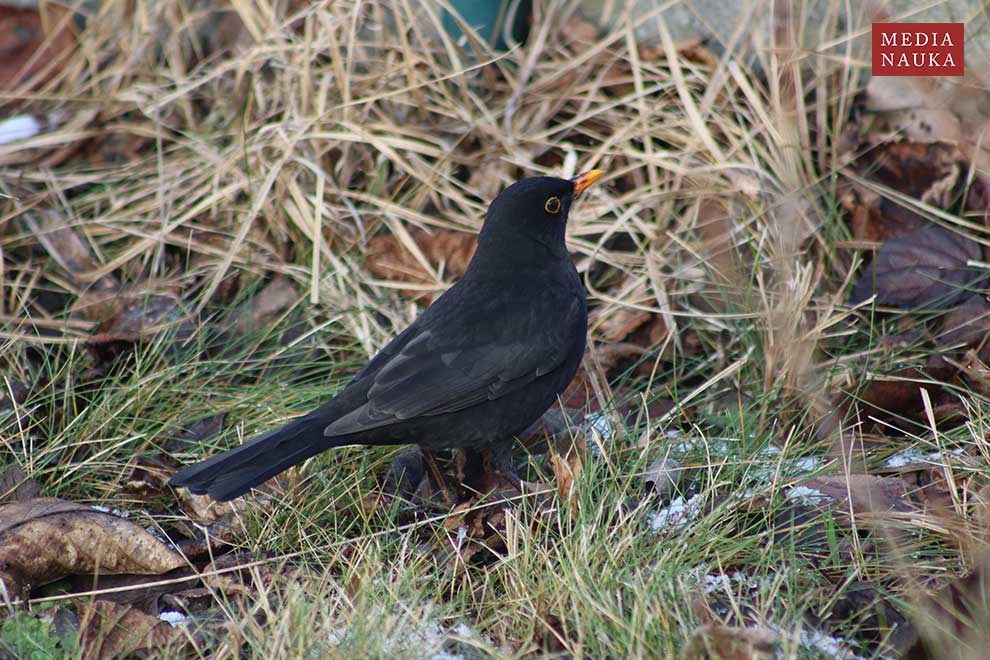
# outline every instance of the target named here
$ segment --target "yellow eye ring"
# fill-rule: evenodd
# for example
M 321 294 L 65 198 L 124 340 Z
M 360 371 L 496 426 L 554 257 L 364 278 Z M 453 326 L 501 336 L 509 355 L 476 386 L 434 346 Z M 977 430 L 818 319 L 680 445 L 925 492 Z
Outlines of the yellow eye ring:
M 561 203 L 559 197 L 550 197 L 545 204 L 545 210 L 551 214 L 555 214 L 559 211 L 561 207 Z

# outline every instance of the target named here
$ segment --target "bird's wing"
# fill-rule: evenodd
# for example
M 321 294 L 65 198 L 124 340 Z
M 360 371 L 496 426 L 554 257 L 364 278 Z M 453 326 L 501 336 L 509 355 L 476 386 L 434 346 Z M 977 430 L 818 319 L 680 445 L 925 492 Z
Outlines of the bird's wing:
M 367 402 L 333 421 L 324 431 L 327 436 L 341 435 L 374 429 L 411 418 L 459 411 L 484 401 L 497 399 L 556 369 L 565 361 L 574 344 L 574 333 L 583 313 L 583 301 L 576 298 L 558 301 L 564 308 L 554 309 L 552 323 L 546 316 L 529 312 L 525 318 L 500 318 L 498 324 L 503 330 L 486 326 L 477 327 L 479 333 L 487 336 L 484 344 L 472 341 L 471 333 L 462 333 L 453 328 L 427 322 L 411 337 L 407 336 L 401 350 L 384 358 L 388 361 L 375 373 L 367 375 L 374 380 L 367 392 Z

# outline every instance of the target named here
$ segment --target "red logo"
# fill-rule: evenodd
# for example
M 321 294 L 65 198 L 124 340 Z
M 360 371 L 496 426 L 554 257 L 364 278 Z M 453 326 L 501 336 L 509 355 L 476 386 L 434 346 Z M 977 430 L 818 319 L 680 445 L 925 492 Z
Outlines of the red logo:
M 964 25 L 960 23 L 872 23 L 872 75 L 877 76 L 964 76 Z

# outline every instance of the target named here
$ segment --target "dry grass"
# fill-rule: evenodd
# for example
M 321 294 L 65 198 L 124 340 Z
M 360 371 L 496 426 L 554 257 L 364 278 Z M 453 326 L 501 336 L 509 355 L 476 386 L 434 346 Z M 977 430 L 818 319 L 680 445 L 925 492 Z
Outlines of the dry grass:
M 218 656 L 298 657 L 310 653 L 427 656 L 452 638 L 479 655 L 519 656 L 555 651 L 594 657 L 673 656 L 705 617 L 699 576 L 735 565 L 763 578 L 753 590 L 728 589 L 729 610 L 780 632 L 788 653 L 815 655 L 800 638 L 810 613 L 826 619 L 836 598 L 821 575 L 808 576 L 794 551 L 774 546 L 771 530 L 750 527 L 739 498 L 769 444 L 786 448 L 774 462 L 827 451 L 859 446 L 830 414 L 835 388 L 860 381 L 865 369 L 889 368 L 919 356 L 887 356 L 858 312 L 842 305 L 859 261 L 838 243 L 849 235 L 833 194 L 845 158 L 838 146 L 864 66 L 852 29 L 840 29 L 844 3 L 834 2 L 818 25 L 802 22 L 803 3 L 739 30 L 719 57 L 695 43 L 676 43 L 662 27 L 659 47 L 643 48 L 634 34 L 652 15 L 628 17 L 603 36 L 590 33 L 569 2 L 538 2 L 529 40 L 502 53 L 471 32 L 456 44 L 440 26 L 441 12 L 410 2 L 237 2 L 220 12 L 211 1 L 164 0 L 142 3 L 75 4 L 87 17 L 76 54 L 52 61 L 47 80 L 0 94 L 0 112 L 58 116 L 58 128 L 0 148 L 0 359 L 12 382 L 60 384 L 5 427 L 0 456 L 14 455 L 50 494 L 122 505 L 116 492 L 121 470 L 167 430 L 199 415 L 227 409 L 244 435 L 310 407 L 419 312 L 399 290 L 439 291 L 451 283 L 443 265 L 430 261 L 413 238 L 415 230 L 476 232 L 488 201 L 509 182 L 535 173 L 567 176 L 594 167 L 608 173 L 572 213 L 568 240 L 589 292 L 594 343 L 586 363 L 599 400 L 672 398 L 679 407 L 614 439 L 580 476 L 575 513 L 557 525 L 512 525 L 509 554 L 488 568 L 439 575 L 409 537 L 427 524 L 400 526 L 393 517 L 355 514 L 390 453 L 345 450 L 318 461 L 270 511 L 244 511 L 237 537 L 245 548 L 304 563 L 301 581 L 221 612 L 230 636 L 216 646 Z M 304 322 L 303 339 L 281 345 L 253 335 L 227 357 L 201 357 L 195 349 L 202 325 L 176 354 L 169 339 L 152 342 L 81 395 L 70 376 L 92 365 L 83 343 L 123 300 L 150 293 L 177 295 L 183 312 L 220 320 L 234 301 L 278 275 L 294 283 L 299 304 L 271 325 Z M 710 507 L 688 525 L 658 537 L 641 523 L 651 500 L 625 511 L 627 498 L 641 499 L 642 476 L 673 429 L 730 447 L 683 458 L 700 475 L 693 491 Z M 665 337 L 623 371 L 610 362 L 605 322 L 633 310 L 661 317 Z M 431 276 L 424 284 L 378 280 L 362 265 L 369 239 L 392 235 Z M 931 520 L 923 546 L 933 577 L 959 570 L 952 530 Z M 853 552 L 825 570 L 896 587 L 898 568 Z M 946 441 L 957 446 L 985 436 L 976 422 Z M 170 518 L 132 503 L 148 524 L 169 525 Z M 794 477 L 776 476 L 774 491 Z

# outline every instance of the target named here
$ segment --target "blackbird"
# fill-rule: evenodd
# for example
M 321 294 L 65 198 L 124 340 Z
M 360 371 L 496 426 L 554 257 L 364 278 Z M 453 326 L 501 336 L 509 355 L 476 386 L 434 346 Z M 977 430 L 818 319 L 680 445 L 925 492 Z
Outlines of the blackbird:
M 546 411 L 574 377 L 584 353 L 587 330 L 587 311 L 584 288 L 564 242 L 566 223 L 573 199 L 602 176 L 601 170 L 591 170 L 572 179 L 537 177 L 521 180 L 508 187 L 490 204 L 477 243 L 477 249 L 464 275 L 405 330 L 389 342 L 339 394 L 316 409 L 282 427 L 179 471 L 170 483 L 221 501 L 230 500 L 285 470 L 327 449 L 349 445 L 387 445 L 415 443 L 426 449 L 457 448 L 488 449 L 498 471 L 505 469 L 515 435 L 528 427 Z

